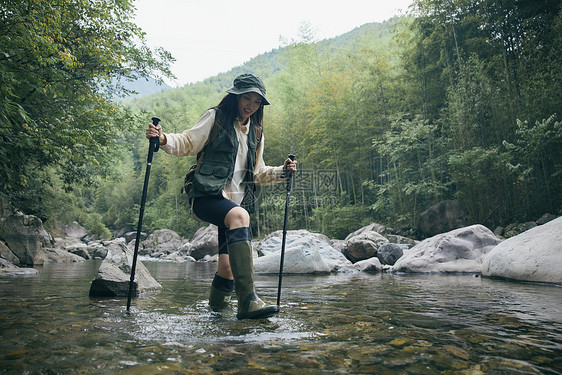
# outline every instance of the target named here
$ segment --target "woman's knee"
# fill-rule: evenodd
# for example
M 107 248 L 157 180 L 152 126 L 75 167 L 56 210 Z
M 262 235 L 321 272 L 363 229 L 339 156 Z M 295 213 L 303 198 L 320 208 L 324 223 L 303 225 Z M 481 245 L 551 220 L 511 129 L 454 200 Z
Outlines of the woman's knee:
M 248 227 L 250 223 L 250 217 L 248 212 L 244 208 L 240 207 L 233 207 L 227 214 L 224 221 L 226 227 L 230 229 L 241 227 Z

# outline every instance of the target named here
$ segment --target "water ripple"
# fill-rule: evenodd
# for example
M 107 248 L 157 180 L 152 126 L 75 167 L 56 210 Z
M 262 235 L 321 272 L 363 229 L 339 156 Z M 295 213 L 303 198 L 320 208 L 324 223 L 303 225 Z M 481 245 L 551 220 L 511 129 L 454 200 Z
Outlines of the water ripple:
M 475 278 L 470 275 L 378 275 L 356 274 L 321 276 L 285 276 L 282 297 L 281 312 L 278 316 L 263 320 L 236 320 L 235 309 L 215 313 L 208 308 L 206 300 L 215 265 L 203 264 L 147 263 L 149 270 L 163 286 L 162 293 L 134 299 L 131 312 L 126 312 L 124 298 L 90 299 L 86 294 L 97 269 L 95 262 L 73 265 L 45 265 L 36 278 L 0 279 L 0 373 L 12 374 L 35 373 L 129 374 L 190 373 L 269 374 L 405 373 L 480 374 L 562 374 L 562 288 Z M 277 277 L 258 276 L 257 287 L 260 297 L 271 302 L 276 298 Z

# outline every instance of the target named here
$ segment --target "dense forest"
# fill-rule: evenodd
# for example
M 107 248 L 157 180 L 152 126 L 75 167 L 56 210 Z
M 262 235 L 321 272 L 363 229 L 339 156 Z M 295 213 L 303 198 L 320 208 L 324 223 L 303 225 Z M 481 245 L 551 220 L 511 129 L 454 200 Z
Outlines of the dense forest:
M 416 0 L 407 16 L 365 25 L 334 39 L 316 41 L 311 28 L 303 24 L 299 39 L 204 81 L 140 98 L 128 99 L 122 79 L 140 77 L 172 77 L 168 67 L 173 58 L 164 50 L 151 51 L 144 45 L 142 31 L 131 22 L 134 7 L 127 1 L 57 1 L 52 3 L 2 0 L 0 4 L 0 138 L 0 194 L 25 212 L 41 217 L 52 231 L 75 219 L 99 237 L 110 237 L 110 230 L 136 228 L 148 144 L 143 131 L 152 116 L 159 115 L 166 132 L 179 132 L 192 126 L 206 109 L 218 103 L 237 74 L 250 71 L 265 80 L 271 105 L 266 107 L 264 129 L 267 165 L 280 165 L 290 151 L 298 156 L 299 170 L 291 200 L 289 229 L 306 229 L 339 238 L 368 223 L 379 222 L 415 237 L 420 212 L 445 199 L 461 200 L 472 221 L 490 227 L 535 219 L 545 213 L 562 214 L 562 17 L 560 0 Z M 201 224 L 191 218 L 186 198 L 180 191 L 185 173 L 194 161 L 193 157 L 175 158 L 162 152 L 155 154 L 144 217 L 144 230 L 169 228 L 188 238 Z M 253 235 L 260 237 L 282 228 L 286 188 L 282 185 L 259 189 L 260 205 L 252 220 Z

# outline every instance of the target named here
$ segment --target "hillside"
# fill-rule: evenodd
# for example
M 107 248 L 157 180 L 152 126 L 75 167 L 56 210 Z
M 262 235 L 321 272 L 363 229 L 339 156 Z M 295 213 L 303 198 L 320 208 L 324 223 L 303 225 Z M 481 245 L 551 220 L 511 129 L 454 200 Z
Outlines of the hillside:
M 257 75 L 265 81 L 276 76 L 285 70 L 291 49 L 298 43 L 294 43 L 285 47 L 280 47 L 259 55 L 238 66 L 197 83 L 189 84 L 182 87 L 169 89 L 149 95 L 133 98 L 128 105 L 142 109 L 148 110 L 156 104 L 167 107 L 169 102 L 181 101 L 188 105 L 194 105 L 204 108 L 208 107 L 200 103 L 206 100 L 194 100 L 200 94 L 212 94 L 211 104 L 230 87 L 235 77 L 242 73 L 251 72 Z M 390 51 L 395 48 L 392 42 L 392 30 L 404 17 L 394 17 L 386 21 L 379 23 L 368 23 L 339 36 L 312 43 L 309 46 L 327 59 L 334 59 L 342 55 L 355 52 L 361 49 L 374 49 L 378 51 Z

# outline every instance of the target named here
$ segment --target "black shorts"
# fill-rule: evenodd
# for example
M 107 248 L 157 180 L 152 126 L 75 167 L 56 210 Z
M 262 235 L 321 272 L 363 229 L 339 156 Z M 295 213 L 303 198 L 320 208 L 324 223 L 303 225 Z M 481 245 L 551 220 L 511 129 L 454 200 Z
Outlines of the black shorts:
M 226 227 L 224 223 L 225 217 L 232 208 L 239 207 L 239 205 L 228 199 L 221 197 L 214 197 L 209 196 L 203 197 L 194 198 L 193 203 L 193 212 L 199 219 L 217 226 L 218 228 L 218 243 L 219 245 L 218 254 L 228 254 L 228 250 L 226 244 Z

